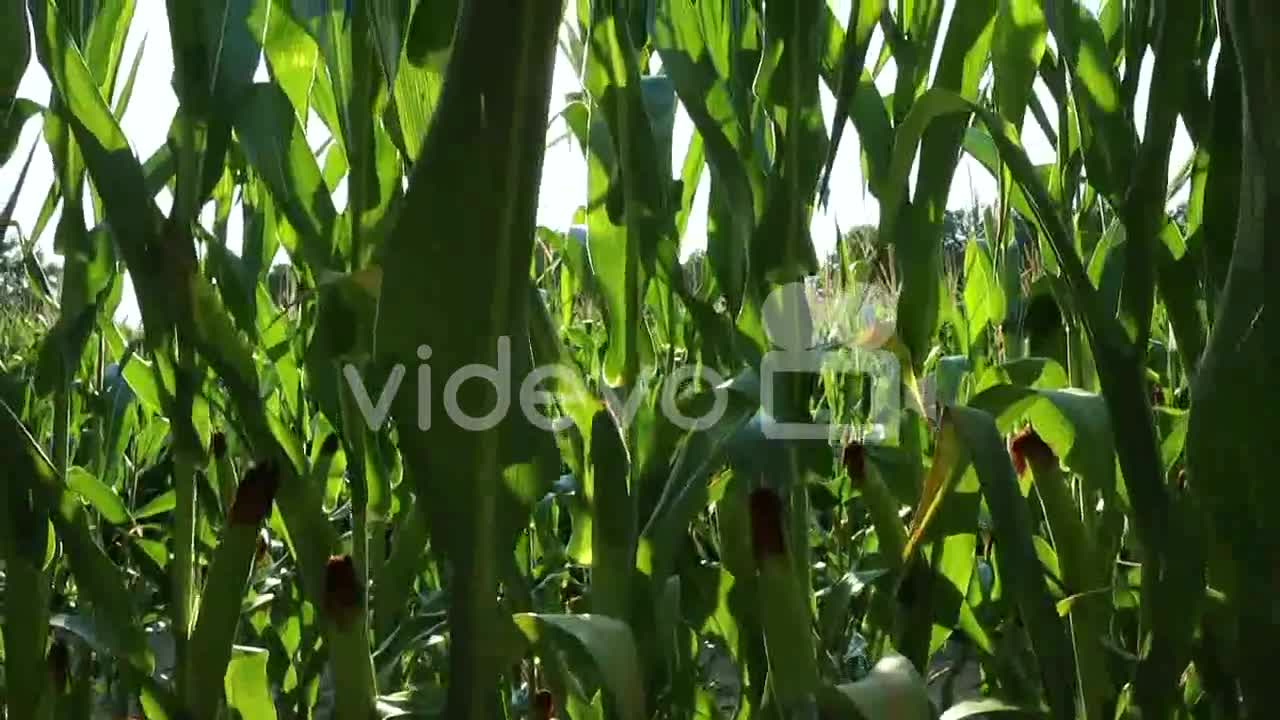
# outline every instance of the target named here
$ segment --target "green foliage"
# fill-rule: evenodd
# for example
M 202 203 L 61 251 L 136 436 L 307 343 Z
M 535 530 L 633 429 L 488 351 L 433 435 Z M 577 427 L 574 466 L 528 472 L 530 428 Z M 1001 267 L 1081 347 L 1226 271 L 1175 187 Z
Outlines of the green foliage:
M 1279 643 L 1276 407 L 1267 283 L 1280 213 L 1280 137 L 1274 131 L 1277 11 L 1264 1 L 851 0 L 837 11 L 818 0 L 526 0 L 206 0 L 165 3 L 179 106 L 161 150 L 142 160 L 121 127 L 143 53 L 121 72 L 135 2 L 0 2 L 0 163 L 18 179 L 0 220 L 0 614 L 5 718 L 709 718 L 1264 718 L 1275 704 L 1269 661 Z M 568 232 L 536 225 L 548 126 L 562 121 L 585 163 L 587 192 Z M 809 231 L 816 207 L 841 203 L 829 184 L 852 137 L 879 222 L 848 229 L 820 264 Z M 34 229 L 10 222 L 36 152 L 49 152 L 55 174 Z M 957 210 L 951 192 L 966 158 L 995 181 L 995 197 Z M 707 186 L 706 251 L 682 247 L 702 184 Z M 50 98 L 14 97 L 33 57 L 52 85 Z M 59 269 L 45 268 L 38 241 L 54 214 Z M 1168 178 L 1180 121 L 1194 150 L 1188 165 Z M 127 281 L 137 294 L 141 328 L 117 322 Z M 38 116 L 44 131 L 29 155 L 16 153 L 21 128 Z M 784 350 L 823 362 L 806 373 L 777 371 Z M 821 424 L 825 437 L 779 437 L 778 423 Z M 539 415 L 526 414 L 531 388 L 551 392 Z M 551 93 L 558 72 L 580 84 L 565 98 Z M 507 392 L 486 381 L 488 369 L 510 377 Z M 1052 152 L 1028 152 L 1035 132 Z

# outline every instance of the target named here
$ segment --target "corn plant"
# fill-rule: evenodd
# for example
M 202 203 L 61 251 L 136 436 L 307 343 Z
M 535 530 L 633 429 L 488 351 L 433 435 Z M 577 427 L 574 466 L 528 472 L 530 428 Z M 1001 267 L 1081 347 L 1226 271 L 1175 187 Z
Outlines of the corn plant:
M 1264 0 L 844 0 L 347 0 L 169 0 L 165 5 L 177 108 L 163 145 L 143 159 L 122 129 L 142 57 L 124 52 L 140 11 L 134 0 L 0 0 L 0 164 L 13 180 L 0 221 L 17 239 L 0 263 L 5 317 L 0 324 L 0 604 L 3 718 L 32 718 L 836 718 L 1263 718 L 1273 704 L 1267 664 L 1280 642 L 1275 423 L 1266 271 L 1277 263 L 1268 220 L 1280 220 L 1280 140 L 1267 113 L 1280 105 L 1280 11 Z M 821 263 L 811 234 L 817 211 L 850 201 L 836 190 L 852 137 L 863 187 L 878 203 L 878 220 L 845 235 Z M 546 147 L 567 141 L 585 164 L 587 194 L 562 227 L 538 225 Z M 31 228 L 13 222 L 35 153 L 48 154 L 55 172 Z M 956 213 L 950 201 L 963 162 L 991 176 L 996 193 Z M 48 76 L 49 98 L 18 97 L 27 68 Z M 39 250 L 49 236 L 61 262 L 51 278 Z M 706 192 L 705 251 L 688 252 L 702 225 L 698 196 Z M 1184 167 L 1173 166 L 1180 127 L 1193 150 Z M 20 154 L 21 130 L 39 120 L 39 140 Z M 119 320 L 130 287 L 141 323 Z M 572 93 L 552 92 L 557 73 L 574 78 Z

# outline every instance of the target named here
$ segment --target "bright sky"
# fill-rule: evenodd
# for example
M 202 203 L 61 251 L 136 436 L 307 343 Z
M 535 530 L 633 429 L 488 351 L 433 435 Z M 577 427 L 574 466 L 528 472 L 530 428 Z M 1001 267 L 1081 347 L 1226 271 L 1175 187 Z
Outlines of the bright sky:
M 139 0 L 124 52 L 119 86 L 141 42 L 145 46 L 132 100 L 122 120 L 122 128 L 140 159 L 147 159 L 164 141 L 178 104 L 171 89 L 172 57 L 164 0 Z M 833 249 L 838 230 L 878 222 L 878 204 L 864 187 L 860 169 L 859 138 L 850 125 L 843 136 L 830 189 L 830 207 L 817 209 L 810 228 L 819 258 Z M 577 208 L 585 203 L 587 171 L 584 158 L 574 143 L 561 142 L 548 149 L 544 164 L 537 223 L 556 229 L 567 229 Z M 14 218 L 26 234 L 32 231 L 45 194 L 53 180 L 52 160 L 43 145 L 37 151 L 17 205 Z M 971 206 L 974 201 L 989 203 L 996 194 L 995 182 L 981 166 L 966 156 L 955 175 L 948 203 L 951 208 Z M 680 248 L 683 256 L 706 246 L 706 211 L 709 175 L 705 170 Z M 0 171 L 0 200 L 9 198 L 28 150 L 39 139 L 40 123 L 34 119 L 26 126 L 14 157 Z M 569 61 L 561 55 L 557 59 L 553 81 L 552 114 L 562 108 L 565 95 L 579 88 Z M 34 55 L 18 94 L 44 104 L 49 100 L 50 84 Z M 1034 163 L 1053 162 L 1053 150 L 1030 116 L 1024 126 L 1024 144 Z M 672 166 L 679 172 L 693 127 L 681 108 L 675 125 Z M 1173 172 L 1192 150 L 1181 125 L 1174 145 Z M 130 286 L 120 308 L 121 319 L 136 322 L 139 314 Z M 240 211 L 232 211 L 227 240 L 237 252 L 241 241 Z M 327 131 L 313 115 L 308 125 L 308 138 L 314 148 L 327 138 Z M 891 62 L 876 81 L 883 95 L 892 92 L 895 74 Z M 1138 117 L 1144 117 L 1150 62 L 1148 55 L 1139 92 Z M 38 244 L 52 257 L 52 237 L 57 218 L 55 213 Z M 835 102 L 824 86 L 821 90 L 824 114 L 829 128 Z M 839 19 L 847 17 L 848 0 L 828 0 Z M 548 139 L 561 136 L 565 128 L 557 121 L 549 130 Z M 345 187 L 339 187 L 334 199 L 340 210 L 345 205 Z M 166 189 L 160 196 L 161 209 L 167 211 L 171 199 Z M 943 34 L 955 4 L 949 2 L 943 16 Z M 877 33 L 868 56 L 874 59 L 879 51 L 880 41 Z M 1037 81 L 1037 89 L 1047 97 L 1043 84 Z M 260 79 L 265 79 L 265 67 L 259 67 Z M 1096 7 L 1098 0 L 1086 0 L 1086 4 Z

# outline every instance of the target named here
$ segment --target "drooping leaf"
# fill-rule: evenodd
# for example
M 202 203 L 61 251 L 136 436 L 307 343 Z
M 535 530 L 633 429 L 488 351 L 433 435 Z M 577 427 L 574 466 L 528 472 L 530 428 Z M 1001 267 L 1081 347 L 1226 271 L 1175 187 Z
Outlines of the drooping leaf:
M 943 424 L 952 424 L 966 449 L 981 482 L 983 494 L 990 508 L 996 538 L 1001 544 L 1000 570 L 1004 584 L 1009 589 L 1030 637 L 1039 667 L 1041 682 L 1050 706 L 1057 716 L 1066 717 L 1073 713 L 1075 686 L 1069 660 L 1071 655 L 1063 628 L 1047 588 L 1046 581 L 1034 548 L 1030 512 L 1023 497 L 993 418 L 982 411 L 954 405 L 948 409 Z
M 225 682 L 226 703 L 228 708 L 237 712 L 245 720 L 273 720 L 277 717 L 276 708 L 271 696 L 268 665 L 269 657 L 267 652 L 258 648 L 238 647 L 227 668 Z
M 16 98 L 5 108 L 0 110 L 0 167 L 8 162 L 17 148 L 21 133 L 27 121 L 41 112 L 43 108 L 35 102 L 25 98 Z
M 923 679 L 908 660 L 900 655 L 889 655 L 879 660 L 867 676 L 858 681 L 824 689 L 819 695 L 819 706 L 826 711 L 847 714 L 831 715 L 849 720 L 925 720 L 933 716 L 932 705 Z M 852 704 L 852 708 L 845 709 L 845 702 Z
M 858 0 L 849 3 L 848 33 L 842 32 L 833 15 L 828 11 L 827 23 L 832 41 L 829 45 L 834 46 L 839 39 L 840 61 L 835 90 L 836 102 L 832 123 L 831 139 L 828 150 L 821 194 L 825 200 L 840 141 L 851 114 L 851 107 L 857 98 L 857 94 L 863 86 L 862 81 L 867 53 L 872 34 L 880 20 L 885 4 L 885 0 Z M 859 133 L 864 134 L 864 129 L 860 127 Z
M 636 647 L 630 628 L 624 622 L 611 618 L 589 614 L 571 615 L 521 614 L 514 618 L 516 624 L 530 643 L 551 650 L 564 643 L 575 643 L 590 656 L 609 691 L 615 700 L 619 716 L 625 720 L 639 720 L 645 717 L 645 698 Z
M 68 470 L 67 479 L 68 487 L 89 502 L 109 523 L 123 525 L 129 521 L 129 514 L 122 500 L 116 492 L 83 467 L 74 466 Z

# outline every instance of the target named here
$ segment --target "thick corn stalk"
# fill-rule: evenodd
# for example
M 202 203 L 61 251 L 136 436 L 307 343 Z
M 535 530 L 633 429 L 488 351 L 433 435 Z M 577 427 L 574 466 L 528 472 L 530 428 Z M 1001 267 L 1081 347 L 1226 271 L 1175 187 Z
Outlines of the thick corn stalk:
M 1275 228 L 1280 226 L 1280 135 L 1273 116 L 1280 103 L 1280 59 L 1275 52 L 1280 39 L 1280 8 L 1265 0 L 1223 0 L 1219 3 L 1224 53 L 1234 52 L 1241 81 L 1242 158 L 1239 213 L 1230 265 L 1214 325 L 1195 383 L 1187 449 L 1190 479 L 1213 524 L 1217 552 L 1210 554 L 1210 582 L 1227 595 L 1238 641 L 1240 682 L 1249 717 L 1262 717 L 1273 710 L 1276 695 L 1267 659 L 1280 643 L 1280 618 L 1275 601 L 1280 585 L 1275 559 L 1280 551 L 1280 491 L 1276 484 L 1276 470 L 1280 465 L 1280 448 L 1275 441 L 1275 427 L 1280 414 L 1274 375 L 1277 352 L 1274 323 L 1276 293 L 1268 281 L 1280 267 L 1280 243 Z

